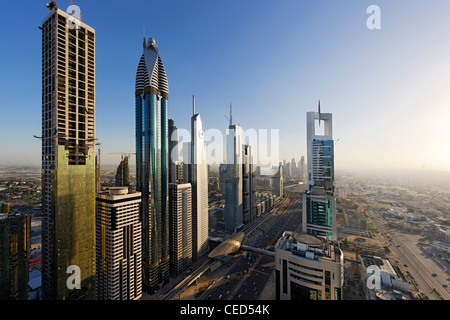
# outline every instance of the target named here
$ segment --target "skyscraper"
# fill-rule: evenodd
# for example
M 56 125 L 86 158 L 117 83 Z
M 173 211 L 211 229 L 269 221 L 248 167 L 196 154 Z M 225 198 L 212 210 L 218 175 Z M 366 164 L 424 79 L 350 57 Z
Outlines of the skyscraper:
M 205 149 L 204 133 L 202 127 L 201 115 L 195 112 L 195 97 L 193 97 L 193 115 L 191 118 L 191 143 L 190 148 L 191 156 L 190 158 L 191 162 L 189 166 L 189 178 L 188 182 L 192 184 L 192 235 L 193 247 L 192 252 L 194 261 L 208 252 L 208 238 L 209 234 L 208 209 L 208 176 Z
M 173 183 L 169 184 L 170 196 L 170 203 L 169 207 L 170 217 L 170 257 L 170 264 L 171 274 L 178 275 L 191 266 L 192 262 L 192 189 L 190 183 L 180 184 Z
M 292 158 L 290 167 L 291 173 L 291 175 L 292 177 L 297 176 L 297 170 L 295 158 Z
M 119 165 L 116 172 L 115 181 L 115 186 L 125 186 L 129 187 L 130 185 L 130 175 L 129 162 L 129 158 L 130 157 L 126 156 L 122 158 L 121 162 Z
M 142 266 L 141 253 L 142 239 L 142 231 L 139 212 L 141 199 L 140 192 L 128 193 L 128 187 L 111 187 L 108 191 L 97 195 L 96 234 L 96 298 L 99 300 L 138 300 L 142 295 Z
M 63 11 L 52 1 L 49 5 L 49 13 L 42 22 L 42 193 L 42 286 L 44 299 L 93 299 L 95 295 L 95 196 L 96 192 L 94 131 L 95 111 L 95 30 L 91 27 Z M 71 265 L 79 266 L 80 270 L 81 289 L 77 290 L 69 289 L 66 283 L 70 275 L 66 272 Z
M 302 154 L 301 159 L 299 163 L 300 179 L 303 180 L 305 179 L 305 159 L 303 155 Z
M 283 185 L 283 172 L 281 162 L 280 164 L 277 171 L 271 178 L 272 188 L 272 192 L 275 196 L 280 197 L 282 197 L 284 192 Z
M 243 216 L 242 167 L 242 129 L 240 126 L 233 124 L 232 117 L 232 110 L 230 104 L 230 122 L 227 137 L 227 150 L 226 155 L 227 163 L 225 187 L 225 199 L 226 197 L 224 218 L 225 222 L 225 230 L 229 232 L 234 232 L 243 226 Z
M 246 224 L 253 220 L 255 217 L 255 198 L 254 181 L 253 164 L 252 149 L 249 144 L 245 144 L 241 147 L 243 148 L 242 154 L 243 158 L 242 165 L 242 175 L 243 204 L 243 223 Z
M 12 211 L 10 210 L 11 205 L 0 201 L 0 300 L 28 300 L 29 263 L 31 223 L 31 216 Z
M 319 103 L 319 112 L 307 112 L 307 144 L 308 188 L 303 197 L 303 232 L 313 235 L 321 235 L 333 240 L 337 240 L 336 209 L 334 190 L 334 142 L 332 136 L 332 113 L 320 113 L 320 101 Z M 324 125 L 324 134 L 316 133 L 316 125 Z
M 176 127 L 173 119 L 169 119 L 168 122 L 168 128 L 169 150 L 168 148 L 169 156 L 169 183 L 176 183 L 177 177 L 177 169 L 176 167 L 179 160 L 178 149 L 178 142 L 177 125 Z
M 168 84 L 165 69 L 158 52 L 154 38 L 150 38 L 147 45 L 144 36 L 144 50 L 137 69 L 135 93 L 136 119 L 136 188 L 142 195 L 141 217 L 143 225 L 143 260 L 144 290 L 154 291 L 169 275 L 169 226 L 168 203 L 168 183 L 169 179 L 168 164 Z

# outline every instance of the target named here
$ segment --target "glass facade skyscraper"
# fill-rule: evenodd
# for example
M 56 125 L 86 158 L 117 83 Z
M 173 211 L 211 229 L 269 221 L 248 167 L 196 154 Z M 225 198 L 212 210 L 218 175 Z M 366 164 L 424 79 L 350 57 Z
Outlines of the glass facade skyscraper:
M 158 52 L 155 41 L 151 38 L 146 45 L 144 37 L 144 50 L 137 69 L 135 92 L 136 128 L 136 188 L 142 195 L 141 217 L 143 228 L 143 259 L 144 290 L 151 290 L 168 278 L 169 274 L 169 225 L 168 202 L 169 171 L 168 128 L 168 84 L 165 69 Z
M 10 212 L 10 208 L 11 204 L 0 202 L 0 300 L 27 300 L 29 288 L 29 257 L 31 246 L 30 236 L 31 232 L 31 216 L 15 212 Z
M 307 168 L 308 188 L 303 197 L 303 232 L 313 235 L 320 235 L 335 240 L 337 235 L 336 215 L 334 189 L 334 143 L 332 135 L 332 115 L 329 113 L 320 113 L 320 108 L 318 112 L 307 112 Z M 317 125 L 323 125 L 323 134 L 317 132 Z

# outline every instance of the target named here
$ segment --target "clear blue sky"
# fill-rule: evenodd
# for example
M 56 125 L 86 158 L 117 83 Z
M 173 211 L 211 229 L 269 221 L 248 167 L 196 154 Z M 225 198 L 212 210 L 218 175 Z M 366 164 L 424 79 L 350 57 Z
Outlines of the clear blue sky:
M 96 29 L 96 136 L 101 140 L 106 162 L 118 164 L 120 156 L 107 154 L 111 152 L 134 152 L 134 90 L 136 70 L 142 51 L 142 30 L 144 26 L 147 38 L 155 38 L 169 80 L 169 115 L 179 127 L 189 129 L 190 123 L 192 94 L 196 95 L 196 111 L 202 114 L 204 129 L 214 128 L 226 131 L 230 100 L 233 104 L 233 119 L 245 129 L 280 129 L 280 159 L 306 156 L 306 111 L 316 111 L 319 98 L 322 112 L 333 112 L 334 132 L 336 143 L 336 168 L 404 168 L 450 170 L 450 2 L 446 0 L 369 0 L 326 1 L 322 0 L 197 0 L 131 1 L 75 0 L 83 15 L 83 21 Z M 40 142 L 31 136 L 41 134 L 41 32 L 38 28 L 48 11 L 45 5 L 48 1 L 3 1 L 0 13 L 0 164 L 40 164 L 41 151 Z M 367 7 L 374 4 L 381 8 L 381 30 L 370 30 L 366 27 Z M 65 10 L 71 1 L 58 0 L 59 7 Z

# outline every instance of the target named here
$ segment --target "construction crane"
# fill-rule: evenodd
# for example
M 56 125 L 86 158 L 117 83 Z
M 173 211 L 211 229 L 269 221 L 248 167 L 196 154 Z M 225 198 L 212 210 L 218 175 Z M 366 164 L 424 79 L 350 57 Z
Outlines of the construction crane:
M 96 155 L 95 160 L 96 163 L 95 163 L 97 171 L 96 174 L 97 174 L 96 179 L 97 180 L 96 185 L 96 189 L 97 193 L 100 193 L 101 189 L 101 147 L 100 149 L 101 143 L 97 142 L 95 145 L 99 146 L 98 153 L 98 158 Z
M 50 13 L 57 5 L 55 1 L 56 0 L 51 0 L 50 3 L 49 3 L 46 5 L 49 10 Z M 71 5 L 72 9 L 72 15 L 75 16 L 75 12 L 73 0 L 70 0 Z M 79 19 L 81 20 L 82 19 L 81 12 L 80 13 Z
M 56 2 L 54 0 L 50 0 L 52 1 L 46 5 L 49 10 L 50 13 L 56 6 Z

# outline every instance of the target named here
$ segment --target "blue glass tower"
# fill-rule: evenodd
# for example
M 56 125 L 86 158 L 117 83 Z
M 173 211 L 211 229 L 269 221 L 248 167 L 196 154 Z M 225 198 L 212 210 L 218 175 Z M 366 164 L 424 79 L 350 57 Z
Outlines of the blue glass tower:
M 147 45 L 144 37 L 144 52 L 140 60 L 136 77 L 136 91 L 135 95 L 136 111 L 136 188 L 142 195 L 141 219 L 143 227 L 142 259 L 143 263 L 143 288 L 147 291 L 152 291 L 169 277 L 169 224 L 168 201 L 169 172 L 168 167 L 168 84 L 165 70 L 157 49 L 155 41 L 151 37 Z

